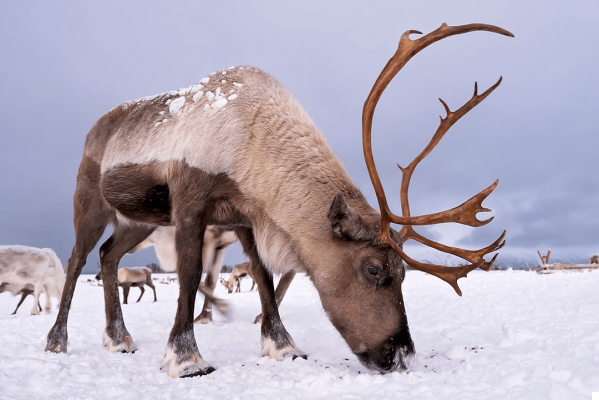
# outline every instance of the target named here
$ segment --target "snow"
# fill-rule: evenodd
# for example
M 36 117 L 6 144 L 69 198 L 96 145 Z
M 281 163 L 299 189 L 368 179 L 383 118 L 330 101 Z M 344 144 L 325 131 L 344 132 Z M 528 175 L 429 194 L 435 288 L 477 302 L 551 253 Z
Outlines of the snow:
M 229 101 L 225 98 L 219 98 L 221 99 L 217 100 L 210 105 L 212 109 L 220 109 L 224 107 L 228 102 Z
M 138 350 L 135 354 L 108 353 L 102 346 L 102 332 L 104 327 L 103 292 L 90 275 L 79 278 L 69 317 L 69 354 L 45 354 L 41 342 L 56 319 L 56 302 L 50 314 L 28 316 L 32 298 L 28 297 L 15 317 L 10 315 L 19 299 L 0 293 L 0 399 L 76 398 L 97 399 L 168 399 L 172 398 L 233 399 L 506 399 L 590 399 L 592 391 L 599 392 L 599 271 L 544 275 L 516 270 L 510 273 L 498 271 L 472 273 L 459 283 L 465 296 L 459 298 L 446 283 L 417 271 L 408 271 L 403 291 L 410 328 L 417 352 L 415 363 L 408 372 L 377 375 L 368 372 L 357 360 L 324 313 L 316 290 L 305 276 L 299 274 L 290 287 L 280 309 L 283 322 L 299 348 L 308 353 L 308 359 L 276 361 L 260 356 L 260 326 L 252 323 L 260 308 L 258 292 L 248 292 L 252 281 L 243 280 L 241 293 L 226 295 L 226 289 L 218 283 L 215 295 L 228 300 L 232 310 L 229 320 L 216 313 L 214 323 L 195 326 L 195 336 L 203 358 L 218 370 L 207 376 L 181 379 L 170 379 L 160 368 L 177 305 L 178 285 L 156 283 L 158 302 L 153 303 L 151 294 L 146 293 L 140 302 L 122 306 L 125 322 Z M 196 310 L 201 308 L 201 295 L 196 301 Z M 136 299 L 138 291 L 134 287 L 132 297 Z
M 209 77 L 205 77 L 203 78 L 199 81 L 200 83 L 205 85 L 206 84 L 209 82 L 210 78 Z
M 235 82 L 233 82 L 233 85 L 239 88 L 240 88 L 244 85 L 243 84 Z
M 192 98 L 194 102 L 198 100 L 203 96 L 204 92 L 202 91 L 198 91 L 197 94 L 196 92 Z
M 205 94 L 209 101 L 210 101 L 215 97 L 214 93 L 210 92 L 212 91 L 207 91 Z
M 177 98 L 170 103 L 169 107 L 169 111 L 172 116 L 176 115 L 181 109 L 184 106 L 186 99 L 184 96 Z
M 229 102 L 230 101 L 235 99 L 239 96 L 236 94 L 232 94 L 232 95 L 228 97 Z

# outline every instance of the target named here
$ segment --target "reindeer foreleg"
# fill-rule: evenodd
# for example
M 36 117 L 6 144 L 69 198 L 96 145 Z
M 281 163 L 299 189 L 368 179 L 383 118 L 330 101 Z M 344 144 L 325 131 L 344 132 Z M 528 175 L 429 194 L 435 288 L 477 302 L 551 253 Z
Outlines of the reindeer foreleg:
M 280 318 L 276 301 L 272 275 L 266 268 L 259 257 L 255 242 L 253 236 L 252 230 L 248 228 L 237 228 L 236 231 L 242 245 L 245 253 L 250 259 L 250 271 L 257 284 L 261 302 L 263 318 L 261 328 L 261 333 L 262 355 L 270 357 L 280 361 L 286 357 L 307 357 L 301 350 L 297 348 L 293 340 L 285 328 Z

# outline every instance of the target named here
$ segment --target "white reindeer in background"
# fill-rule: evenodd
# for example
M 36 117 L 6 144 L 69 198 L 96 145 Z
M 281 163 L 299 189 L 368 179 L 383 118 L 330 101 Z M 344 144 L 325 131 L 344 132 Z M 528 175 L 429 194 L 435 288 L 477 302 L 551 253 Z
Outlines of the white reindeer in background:
M 121 257 L 151 235 L 157 227 L 172 226 L 174 231 L 179 293 L 177 312 L 167 343 L 162 366 L 172 378 L 206 375 L 215 370 L 200 355 L 194 332 L 194 301 L 202 277 L 205 233 L 210 224 L 234 230 L 248 256 L 262 305 L 261 343 L 262 355 L 281 360 L 286 357 L 306 357 L 286 330 L 279 315 L 272 276 L 290 271 L 305 272 L 314 284 L 327 316 L 365 367 L 381 372 L 406 371 L 415 354 L 401 288 L 405 275 L 404 263 L 446 281 L 461 295 L 457 280 L 477 268 L 489 271 L 496 256 L 487 262 L 483 257 L 502 248 L 504 234 L 486 248 L 471 250 L 449 247 L 418 234 L 412 226 L 454 222 L 476 227 L 491 222 L 477 219 L 485 198 L 496 188 L 496 182 L 454 209 L 411 217 L 408 196 L 410 180 L 417 164 L 431 152 L 454 123 L 486 98 L 501 80 L 479 95 L 476 85 L 473 96 L 454 112 L 443 102 L 446 113 L 427 148 L 402 171 L 401 216 L 391 213 L 372 155 L 371 130 L 376 105 L 391 80 L 416 53 L 444 38 L 472 31 L 488 31 L 512 37 L 511 33 L 493 25 L 473 24 L 451 27 L 443 24 L 440 28 L 414 41 L 409 36 L 420 32 L 408 31 L 401 37 L 397 51 L 382 70 L 364 104 L 362 119 L 362 142 L 366 164 L 378 199 L 380 212 L 371 207 L 304 110 L 278 80 L 254 67 L 232 67 L 218 72 L 189 87 L 123 104 L 102 116 L 87 135 L 74 196 L 74 222 L 76 238 L 69 265 L 67 280 L 56 322 L 48 334 L 46 351 L 67 352 L 68 315 L 77 279 L 90 253 L 109 223 L 115 227 L 112 235 L 100 248 L 106 316 L 104 343 L 109 351 L 132 351 L 133 339 L 126 328 L 118 298 L 117 268 Z M 458 268 L 427 264 L 412 259 L 402 249 L 403 243 L 411 239 L 469 261 Z M 399 232 L 390 227 L 391 222 L 403 226 Z
M 46 302 L 44 308 L 45 312 L 49 312 L 51 307 L 51 297 L 55 297 L 60 300 L 65 282 L 65 277 L 63 267 L 60 261 L 53 250 L 48 248 L 41 249 L 30 247 L 14 245 L 15 246 L 0 246 L 0 282 L 13 285 L 10 287 L 14 290 L 18 289 L 17 293 L 22 290 L 28 290 L 33 288 L 33 295 L 34 299 L 31 311 L 31 315 L 39 315 L 38 307 L 39 303 L 39 296 L 43 291 L 46 295 Z
M 21 298 L 12 314 L 13 316 L 18 310 L 18 309 L 24 301 L 27 296 L 33 294 L 34 290 L 34 286 L 31 284 L 21 285 L 10 283 L 4 282 L 0 284 L 0 293 L 7 292 L 11 293 L 13 297 L 21 293 Z M 41 312 L 42 309 L 38 301 L 38 310 Z

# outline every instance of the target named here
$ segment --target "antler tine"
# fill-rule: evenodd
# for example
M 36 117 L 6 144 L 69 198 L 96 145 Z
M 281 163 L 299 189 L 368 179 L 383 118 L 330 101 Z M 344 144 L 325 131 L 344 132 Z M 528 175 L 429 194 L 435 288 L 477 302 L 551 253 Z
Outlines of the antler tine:
M 474 264 L 482 263 L 481 269 L 485 269 L 488 263 L 484 260 L 484 256 L 488 254 L 500 250 L 505 244 L 504 236 L 505 238 L 506 231 L 504 230 L 502 234 L 498 239 L 488 246 L 477 250 L 469 250 L 447 246 L 429 239 L 419 234 L 410 226 L 404 226 L 400 234 L 404 243 L 411 239 L 415 240 L 425 245 L 440 251 L 457 256 Z
M 413 259 L 406 254 L 396 243 L 391 240 L 389 244 L 410 267 L 430 274 L 443 280 L 451 285 L 459 296 L 463 295 L 456 281 L 461 278 L 466 277 L 468 273 L 477 268 L 483 263 L 481 263 L 466 265 L 462 265 L 455 267 L 449 267 L 433 264 L 422 263 Z M 494 257 L 491 263 L 496 259 Z
M 402 35 L 396 52 L 386 65 L 374 84 L 372 89 L 364 104 L 362 125 L 364 154 L 367 167 L 378 201 L 381 213 L 381 223 L 379 234 L 383 237 L 388 237 L 388 231 L 391 222 L 407 225 L 420 225 L 440 222 L 428 222 L 427 216 L 423 216 L 419 221 L 408 216 L 400 217 L 392 214 L 388 206 L 384 190 L 377 172 L 372 152 L 371 133 L 373 117 L 376 106 L 383 92 L 394 77 L 413 56 L 428 46 L 444 38 L 473 31 L 488 31 L 512 37 L 511 33 L 501 28 L 492 25 L 482 24 L 472 24 L 450 27 L 444 23 L 440 28 L 416 40 L 410 40 L 409 34 L 420 34 L 420 32 L 412 30 L 406 32 Z M 456 111 L 457 116 L 454 121 L 450 123 L 449 127 L 462 116 Z

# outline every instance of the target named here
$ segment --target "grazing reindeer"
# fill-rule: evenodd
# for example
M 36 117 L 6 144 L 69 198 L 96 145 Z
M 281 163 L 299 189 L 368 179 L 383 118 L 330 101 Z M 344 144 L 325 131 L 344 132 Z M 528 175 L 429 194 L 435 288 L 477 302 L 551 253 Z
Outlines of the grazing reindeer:
M 255 283 L 251 274 L 250 266 L 250 262 L 246 262 L 239 264 L 235 265 L 231 273 L 228 281 L 221 279 L 221 284 L 227 288 L 229 294 L 233 292 L 233 289 L 236 287 L 235 291 L 236 293 L 240 292 L 240 284 L 242 277 L 249 276 L 252 280 L 252 286 L 250 290 L 251 291 L 254 289 Z
M 39 315 L 39 296 L 43 291 L 46 295 L 46 302 L 44 308 L 45 312 L 49 312 L 51 307 L 51 296 L 60 299 L 65 281 L 63 266 L 53 250 L 48 248 L 41 249 L 37 248 L 16 245 L 14 246 L 0 246 L 0 281 L 8 284 L 12 284 L 11 288 L 19 288 L 18 292 L 22 290 L 27 291 L 32 287 L 34 300 L 30 315 Z
M 139 287 L 141 291 L 139 298 L 136 302 L 140 301 L 145 291 L 144 284 L 152 288 L 154 295 L 154 303 L 157 299 L 155 287 L 152 281 L 151 270 L 146 267 L 123 267 L 118 270 L 118 285 L 123 288 L 123 295 L 124 299 L 123 304 L 128 304 L 128 296 L 130 287 Z M 97 280 L 102 280 L 102 271 L 100 271 L 95 278 Z M 101 268 L 99 264 L 97 268 Z
M 590 258 L 589 264 L 599 264 L 599 255 L 595 255 Z
M 212 299 L 217 277 L 223 264 L 225 253 L 225 249 L 239 240 L 233 231 L 222 229 L 216 226 L 207 226 L 204 236 L 204 243 L 202 257 L 202 262 L 206 276 L 203 283 L 201 283 L 199 289 L 205 296 L 204 302 L 201 313 L 195 318 L 194 322 L 204 324 L 212 321 Z M 157 258 L 158 258 L 162 269 L 168 272 L 174 272 L 177 268 L 177 255 L 175 247 L 175 227 L 158 227 L 148 238 L 132 249 L 129 253 L 133 253 L 139 250 L 150 246 L 154 246 Z
M 4 282 L 0 284 L 0 293 L 7 291 L 11 293 L 13 297 L 21 293 L 21 298 L 16 307 L 14 311 L 11 315 L 15 315 L 18 309 L 24 301 L 26 297 L 34 292 L 34 287 L 32 284 L 18 285 Z M 41 312 L 42 310 L 38 300 L 38 311 Z
M 200 355 L 194 335 L 194 301 L 201 277 L 204 236 L 208 225 L 219 225 L 235 231 L 249 260 L 262 304 L 261 354 L 278 360 L 293 356 L 304 356 L 282 324 L 277 308 L 272 275 L 290 270 L 304 271 L 314 284 L 328 317 L 365 367 L 382 372 L 406 370 L 415 352 L 408 325 L 401 286 L 405 275 L 404 263 L 446 281 L 461 295 L 457 280 L 476 268 L 489 271 L 496 257 L 486 262 L 483 256 L 502 248 L 504 234 L 492 244 L 480 250 L 467 250 L 441 245 L 418 234 L 411 226 L 453 222 L 477 227 L 490 222 L 477 220 L 484 199 L 495 189 L 497 182 L 454 209 L 421 216 L 411 217 L 407 195 L 411 176 L 418 163 L 432 150 L 453 124 L 488 96 L 501 81 L 480 95 L 475 91 L 471 100 L 454 112 L 443 102 L 447 113 L 429 145 L 409 166 L 404 168 L 401 189 L 402 216 L 391 214 L 374 162 L 371 147 L 371 127 L 376 104 L 390 81 L 415 54 L 433 43 L 450 36 L 479 30 L 514 36 L 507 31 L 491 25 L 475 24 L 452 27 L 443 24 L 439 29 L 414 41 L 408 37 L 418 31 L 405 32 L 395 53 L 377 79 L 363 107 L 363 146 L 367 167 L 376 192 L 381 214 L 371 207 L 303 109 L 283 86 L 269 75 L 253 67 L 228 68 L 203 79 L 197 85 L 123 104 L 100 117 L 87 136 L 74 197 L 74 221 L 76 237 L 59 315 L 48 335 L 46 350 L 59 353 L 67 351 L 67 320 L 76 280 L 89 254 L 109 223 L 115 225 L 113 235 L 101 246 L 100 255 L 103 270 L 106 314 L 105 344 L 109 351 L 132 351 L 132 338 L 125 326 L 118 298 L 117 266 L 121 257 L 149 236 L 157 226 L 174 226 L 180 293 L 175 321 L 167 343 L 163 367 L 171 377 L 205 375 L 215 370 Z M 409 238 L 467 260 L 470 264 L 457 267 L 446 267 L 418 262 L 404 253 L 402 246 Z M 392 222 L 403 226 L 400 233 L 390 227 Z

